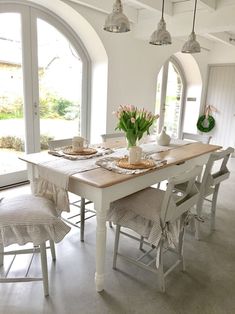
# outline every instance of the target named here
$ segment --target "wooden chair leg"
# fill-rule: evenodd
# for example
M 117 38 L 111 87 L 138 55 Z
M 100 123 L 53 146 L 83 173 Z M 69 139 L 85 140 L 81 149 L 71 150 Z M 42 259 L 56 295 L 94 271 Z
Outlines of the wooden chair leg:
M 80 215 L 81 220 L 80 231 L 80 241 L 84 242 L 84 237 L 85 221 L 85 198 L 82 197 L 81 200 L 80 207 L 80 211 L 81 217 Z
M 52 259 L 54 262 L 56 260 L 56 256 L 55 249 L 54 241 L 50 240 L 49 243 L 50 241 L 50 247 Z
M 178 251 L 179 255 L 179 260 L 181 261 L 182 271 L 185 271 L 185 265 L 184 260 L 183 251 L 184 235 L 185 229 L 184 226 L 180 232 L 179 237 Z
M 116 227 L 115 237 L 114 248 L 113 263 L 113 269 L 116 269 L 116 265 L 117 259 L 118 250 L 120 235 L 120 230 L 121 226 L 117 224 Z
M 163 265 L 163 247 L 164 241 L 165 240 L 161 239 L 160 247 L 159 250 L 160 248 L 159 265 L 158 272 L 159 278 L 159 282 L 160 288 L 162 292 L 165 292 L 165 281 Z
M 139 249 L 142 250 L 143 250 L 143 242 L 144 244 L 143 240 L 144 242 L 144 237 L 142 236 L 141 235 Z
M 215 222 L 216 208 L 218 193 L 219 189 L 219 185 L 218 183 L 215 187 L 215 188 L 212 199 L 211 212 L 210 226 L 210 230 L 211 232 L 215 230 Z
M 46 246 L 45 242 L 41 244 L 40 245 L 40 251 L 41 261 L 42 275 L 43 279 L 44 295 L 47 296 L 49 295 L 49 291 L 48 276 L 47 259 Z
M 195 222 L 195 238 L 196 240 L 200 240 L 200 229 L 201 225 L 200 221 L 196 219 Z M 204 201 L 203 197 L 200 197 L 196 207 L 197 216 L 200 217 L 201 217 L 203 202 Z
M 4 248 L 2 244 L 0 244 L 0 267 L 3 266 L 4 260 Z

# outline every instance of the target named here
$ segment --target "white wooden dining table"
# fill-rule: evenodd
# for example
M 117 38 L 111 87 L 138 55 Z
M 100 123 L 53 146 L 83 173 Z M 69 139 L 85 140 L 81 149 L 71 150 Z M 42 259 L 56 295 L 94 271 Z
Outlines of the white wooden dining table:
M 157 183 L 167 179 L 172 176 L 182 173 L 196 165 L 204 165 L 207 161 L 211 152 L 215 151 L 222 148 L 216 145 L 203 144 L 198 142 L 182 146 L 166 151 L 157 153 L 157 159 L 166 160 L 167 163 L 156 168 L 140 174 L 121 174 L 109 171 L 101 167 L 91 170 L 74 174 L 69 177 L 69 183 L 68 190 L 73 193 L 85 198 L 94 202 L 94 206 L 96 210 L 96 265 L 95 280 L 96 290 L 99 292 L 103 290 L 105 286 L 105 264 L 106 242 L 106 215 L 111 202 L 136 192 Z M 28 163 L 28 171 L 30 181 L 35 175 L 35 166 L 48 160 L 48 152 L 39 152 L 41 153 L 26 154 L 20 158 Z M 56 157 L 50 156 L 51 159 Z M 52 168 L 52 163 L 50 163 Z

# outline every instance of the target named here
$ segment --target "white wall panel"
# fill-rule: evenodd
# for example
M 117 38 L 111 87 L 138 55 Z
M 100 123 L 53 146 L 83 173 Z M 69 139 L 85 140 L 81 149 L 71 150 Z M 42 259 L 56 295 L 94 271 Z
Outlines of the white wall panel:
M 213 137 L 212 143 L 221 145 L 225 147 L 230 146 L 234 147 L 235 141 L 235 79 L 235 65 L 213 65 L 209 67 L 209 74 L 208 85 L 207 98 L 206 105 L 212 105 L 217 108 L 218 112 L 212 114 L 216 120 L 216 124 L 215 128 L 210 132 Z

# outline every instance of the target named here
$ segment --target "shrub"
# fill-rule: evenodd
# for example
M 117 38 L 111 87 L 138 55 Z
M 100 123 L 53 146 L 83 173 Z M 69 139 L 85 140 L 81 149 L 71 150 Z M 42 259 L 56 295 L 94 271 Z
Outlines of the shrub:
M 0 138 L 0 148 L 15 149 L 13 150 L 20 151 L 25 151 L 25 147 L 23 139 L 20 138 L 15 136 L 5 136 Z M 40 146 L 42 150 L 44 150 L 48 149 L 48 141 L 53 139 L 53 137 L 46 135 L 41 135 L 40 138 Z
M 15 149 L 17 151 L 24 151 L 24 142 L 21 138 L 14 136 L 5 136 L 0 138 L 0 147 L 3 148 Z
M 54 137 L 46 135 L 41 135 L 40 138 L 40 144 L 41 150 L 47 150 L 49 148 L 48 143 L 48 141 L 53 139 Z
M 23 102 L 22 98 L 16 98 L 13 103 L 9 104 L 8 101 L 4 100 L 0 107 L 0 120 L 2 119 L 21 118 L 23 117 Z

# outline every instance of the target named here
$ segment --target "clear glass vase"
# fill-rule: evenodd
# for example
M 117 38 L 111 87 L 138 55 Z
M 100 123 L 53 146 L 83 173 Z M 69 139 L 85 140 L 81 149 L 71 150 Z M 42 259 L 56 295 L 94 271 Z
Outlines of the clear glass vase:
M 137 135 L 136 137 L 135 130 L 133 129 L 129 129 L 126 133 L 127 146 L 128 150 L 129 148 L 134 146 L 138 146 L 137 139 Z

